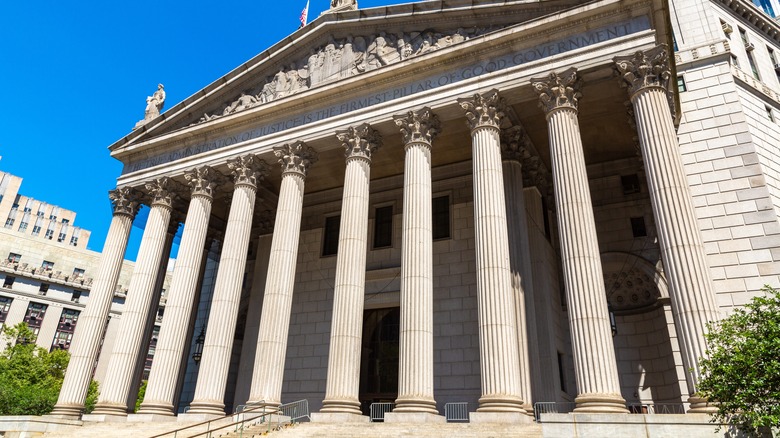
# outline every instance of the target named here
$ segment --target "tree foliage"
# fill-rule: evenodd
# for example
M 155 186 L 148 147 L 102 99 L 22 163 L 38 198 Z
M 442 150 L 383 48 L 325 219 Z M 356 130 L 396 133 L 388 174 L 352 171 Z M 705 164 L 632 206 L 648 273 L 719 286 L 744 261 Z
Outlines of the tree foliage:
M 148 381 L 146 380 L 141 381 L 141 382 L 136 401 L 134 413 L 135 412 L 137 413 L 140 409 L 141 404 L 142 404 L 144 399 Z
M 742 308 L 735 310 L 729 317 L 710 325 L 706 338 L 708 342 L 708 357 L 701 360 L 702 376 L 698 389 L 701 395 L 718 403 L 718 411 L 712 420 L 735 425 L 744 432 L 758 436 L 765 435 L 769 429 L 780 425 L 780 291 L 766 286 L 763 290 L 766 296 L 756 297 Z
M 0 354 L 0 415 L 43 415 L 51 412 L 57 400 L 69 359 L 69 352 L 58 349 L 51 352 L 35 344 L 36 336 L 24 322 L 12 327 L 2 325 L 2 337 L 6 347 Z M 86 402 L 93 406 L 97 397 L 97 382 L 92 381 Z

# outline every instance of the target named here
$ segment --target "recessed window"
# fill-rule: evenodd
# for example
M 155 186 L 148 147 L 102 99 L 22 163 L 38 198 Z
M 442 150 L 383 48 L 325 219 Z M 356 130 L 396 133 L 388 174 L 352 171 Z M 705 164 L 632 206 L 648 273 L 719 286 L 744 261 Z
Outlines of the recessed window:
M 73 273 L 73 278 L 76 279 L 82 278 L 84 276 L 85 270 L 80 268 L 74 268 Z
M 79 303 L 82 294 L 83 293 L 77 290 L 74 290 L 72 293 L 71 301 L 75 303 Z
M 433 240 L 450 238 L 450 200 L 448 195 L 433 198 L 432 203 L 432 216 L 433 224 L 432 228 L 433 232 Z
M 738 68 L 740 68 L 740 64 L 738 58 L 734 55 L 732 53 L 731 58 L 732 65 L 733 65 Z
M 8 259 L 7 260 L 12 263 L 18 263 L 20 260 L 22 255 L 14 253 L 9 253 Z
M 39 288 L 39 294 L 42 295 L 46 295 L 47 291 L 48 292 L 50 285 L 46 283 L 42 283 Z
M 323 247 L 322 256 L 328 256 L 337 254 L 338 248 L 340 221 L 340 216 L 331 216 L 326 218 L 323 236 Z
M 25 231 L 28 227 L 28 223 L 26 222 L 20 222 L 20 224 L 18 230 L 19 231 Z
M 32 235 L 35 236 L 39 235 L 40 231 L 41 231 L 41 227 L 39 226 L 34 226 L 33 228 Z
M 65 240 L 66 236 L 66 234 L 64 233 L 60 233 L 57 240 L 59 242 L 63 242 Z
M 69 224 L 69 219 L 62 219 L 61 223 L 62 222 L 64 224 Z
M 677 82 L 678 92 L 683 92 L 687 91 L 687 87 L 683 76 L 678 76 L 677 78 Z
M 392 246 L 393 210 L 393 206 L 386 206 L 384 207 L 380 207 L 375 210 L 374 237 L 373 248 L 383 248 Z
M 630 219 L 632 229 L 633 237 L 637 238 L 638 237 L 646 237 L 647 235 L 646 227 L 644 217 L 634 217 Z
M 557 352 L 557 358 L 559 374 L 559 381 L 562 392 L 567 392 L 566 383 L 564 364 L 564 357 L 561 352 Z
M 4 288 L 11 289 L 14 283 L 16 278 L 12 276 L 6 276 L 4 281 L 3 286 Z
M 10 309 L 11 304 L 13 300 L 12 298 L 0 296 L 0 324 L 4 323 L 7 315 Z
M 15 220 L 11 218 L 8 218 L 5 224 L 5 228 L 12 228 L 13 225 Z
M 50 271 L 53 269 L 54 263 L 55 262 L 52 262 L 44 260 L 42 263 L 41 268 L 45 271 Z
M 775 122 L 775 120 L 772 108 L 770 106 L 766 105 L 765 105 L 765 109 L 767 114 L 768 119 L 772 122 Z
M 70 245 L 73 246 L 77 246 L 78 244 L 78 237 L 74 236 L 72 236 L 70 241 Z
M 53 236 L 53 231 L 52 229 L 48 229 L 45 234 L 45 238 L 51 240 Z
M 632 174 L 630 175 L 625 175 L 621 176 L 621 182 L 623 193 L 624 195 L 635 194 L 640 192 L 640 187 L 639 178 L 637 174 Z

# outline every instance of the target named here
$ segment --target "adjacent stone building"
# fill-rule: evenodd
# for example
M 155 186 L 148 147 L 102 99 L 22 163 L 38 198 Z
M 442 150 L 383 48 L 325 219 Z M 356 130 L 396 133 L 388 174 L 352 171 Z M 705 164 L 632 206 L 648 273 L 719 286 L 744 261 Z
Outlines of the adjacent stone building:
M 126 341 L 113 352 L 94 420 L 124 420 L 134 393 L 132 379 L 154 306 L 155 278 L 167 256 L 166 233 L 182 221 L 185 226 L 140 419 L 170 417 L 189 408 L 187 415 L 218 416 L 248 402 L 278 403 L 307 398 L 320 420 L 363 420 L 371 402 L 394 402 L 388 421 L 437 420 L 446 402 L 468 402 L 473 420 L 521 422 L 537 402 L 571 402 L 578 412 L 609 413 L 647 412 L 662 404 L 700 413 L 713 409 L 696 394 L 706 324 L 757 295 L 764 284 L 780 285 L 779 172 L 778 25 L 747 0 L 563 0 L 535 2 L 450 0 L 421 2 L 363 10 L 343 1 L 308 25 L 113 144 L 109 150 L 125 167 L 111 196 L 115 212 L 94 285 L 71 349 L 73 356 L 55 414 L 78 417 L 125 249 L 130 225 L 140 203 L 151 208 L 119 330 Z
M 75 331 L 85 307 L 89 305 L 101 253 L 86 249 L 91 232 L 73 225 L 77 213 L 18 194 L 23 179 L 5 172 L 0 172 L 0 215 L 7 217 L 4 228 L 0 228 L 0 323 L 12 326 L 24 321 L 37 335 L 37 345 L 47 349 L 70 349 Z M 99 351 L 111 351 L 114 344 L 123 337 L 117 331 L 134 264 L 123 260 L 115 287 L 109 294 L 111 301 L 100 331 Z M 165 302 L 163 298 L 159 309 L 155 307 L 148 338 L 152 348 L 141 359 L 139 366 L 143 374 L 148 374 L 154 352 L 155 339 L 162 319 Z M 96 356 L 92 370 L 95 380 L 102 382 L 107 370 L 109 353 Z M 167 275 L 160 289 L 164 293 L 170 275 Z

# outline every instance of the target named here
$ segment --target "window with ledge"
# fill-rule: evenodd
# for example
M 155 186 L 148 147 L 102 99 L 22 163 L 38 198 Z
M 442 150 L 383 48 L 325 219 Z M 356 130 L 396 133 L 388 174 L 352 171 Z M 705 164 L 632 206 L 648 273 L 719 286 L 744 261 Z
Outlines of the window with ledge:
M 388 247 L 392 246 L 393 211 L 393 206 L 377 207 L 375 211 L 374 232 L 374 239 L 373 246 L 375 249 Z
M 761 80 L 760 74 L 755 61 L 752 51 L 748 51 L 747 54 L 748 59 L 751 70 L 753 75 L 756 80 Z
M 18 231 L 25 231 L 28 227 L 28 223 L 26 222 L 21 222 L 19 226 Z
M 63 242 L 65 240 L 66 236 L 66 234 L 64 233 L 60 233 L 57 240 L 59 242 Z
M 51 240 L 53 236 L 53 230 L 49 229 L 46 232 L 44 237 L 47 239 Z
M 340 214 L 335 216 L 331 216 L 326 218 L 323 234 L 323 243 L 322 256 L 329 256 L 337 254 L 338 248 L 340 221 Z
M 63 218 L 61 222 L 64 224 L 69 224 L 70 220 L 69 222 L 69 219 L 65 219 Z
M 766 105 L 765 104 L 765 109 L 767 114 L 767 118 L 772 122 L 775 122 L 775 120 L 772 108 L 770 106 Z
M 13 252 L 9 253 L 7 260 L 12 263 L 19 263 L 21 256 L 20 254 L 12 253 Z
M 15 220 L 11 218 L 6 219 L 5 228 L 12 228 L 13 225 Z
M 731 61 L 732 65 L 736 67 L 736 68 L 740 68 L 740 66 L 738 58 L 734 55 L 732 53 L 731 57 Z
M 434 197 L 432 201 L 432 218 L 433 222 L 432 227 L 434 240 L 450 238 L 451 234 L 450 225 L 450 198 L 448 194 L 444 196 Z
M 80 268 L 74 268 L 73 273 L 73 278 L 76 279 L 82 278 L 84 276 L 85 270 Z
M 69 244 L 72 246 L 77 246 L 78 244 L 78 237 L 74 236 L 72 236 Z
M 678 92 L 683 92 L 687 91 L 687 87 L 683 76 L 678 76 L 677 79 L 677 84 Z
M 40 303 L 30 302 L 25 316 L 24 321 L 37 337 L 48 306 L 45 304 Z
M 3 287 L 8 289 L 12 289 L 12 287 L 16 279 L 15 277 L 11 276 L 6 276 L 4 280 Z
M 629 175 L 625 175 L 621 176 L 621 183 L 624 196 L 625 195 L 640 193 L 640 185 L 639 178 L 637 174 L 633 174 Z
M 46 283 L 42 283 L 39 288 L 39 295 L 46 295 L 49 289 L 50 285 Z
M 77 290 L 75 290 L 72 292 L 71 301 L 74 303 L 79 303 L 82 295 L 82 292 Z
M 52 213 L 49 217 L 50 220 L 54 220 L 55 222 L 57 220 L 57 216 L 53 214 Z
M 0 296 L 0 324 L 4 324 L 11 305 L 13 299 L 9 297 L 4 297 Z
M 646 237 L 647 235 L 646 227 L 644 217 L 633 217 L 630 218 L 632 230 L 633 237 L 637 238 L 640 237 Z
M 45 271 L 50 271 L 53 269 L 54 263 L 55 262 L 52 262 L 44 260 L 42 263 L 41 268 Z
M 34 236 L 38 236 L 40 234 L 41 228 L 40 226 L 34 226 L 33 228 L 32 235 Z

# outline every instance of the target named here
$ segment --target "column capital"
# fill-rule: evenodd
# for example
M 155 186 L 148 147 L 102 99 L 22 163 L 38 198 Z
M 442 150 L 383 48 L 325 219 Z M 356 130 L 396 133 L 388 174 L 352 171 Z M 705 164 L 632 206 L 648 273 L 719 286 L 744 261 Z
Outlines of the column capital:
M 259 159 L 254 155 L 250 155 L 241 156 L 228 160 L 228 167 L 231 171 L 235 185 L 241 185 L 250 186 L 254 189 L 256 189 L 258 181 L 263 179 L 268 173 L 268 164 L 263 160 Z
M 114 211 L 113 215 L 125 215 L 134 218 L 140 205 L 140 197 L 137 191 L 129 187 L 119 187 L 114 190 L 109 191 L 108 194 L 110 200 L 113 205 Z
M 528 139 L 524 128 L 518 124 L 509 128 L 501 130 L 501 137 L 500 135 L 502 158 L 504 160 L 522 162 L 525 157 L 528 156 Z
M 570 109 L 576 111 L 578 110 L 578 103 L 581 93 L 582 80 L 578 77 L 576 68 L 570 68 L 559 74 L 554 72 L 543 78 L 536 78 L 531 80 L 532 87 L 539 95 L 539 106 L 548 114 L 559 109 Z
M 145 183 L 144 187 L 148 192 L 151 199 L 150 205 L 153 206 L 157 205 L 170 209 L 171 210 L 175 195 L 173 192 L 175 184 L 167 177 L 160 177 L 162 178 L 157 178 L 152 181 Z
M 278 162 L 282 167 L 282 174 L 291 173 L 297 173 L 305 177 L 310 167 L 318 161 L 318 153 L 312 148 L 302 141 L 297 141 L 291 144 L 285 144 L 281 146 L 277 146 L 273 148 L 275 156 L 278 158 Z
M 471 131 L 481 127 L 488 127 L 496 129 L 500 129 L 501 121 L 505 115 L 505 109 L 506 105 L 504 100 L 499 94 L 498 89 L 493 89 L 483 94 L 475 94 L 469 98 L 461 98 L 457 99 L 458 103 L 464 111 Z
M 212 168 L 208 166 L 204 166 L 199 168 L 194 168 L 185 172 L 184 177 L 191 189 L 191 194 L 193 197 L 198 196 L 206 197 L 212 200 L 214 190 L 221 180 L 222 176 Z
M 417 111 L 411 111 L 402 115 L 394 115 L 393 118 L 396 124 L 400 129 L 405 145 L 412 143 L 423 143 L 430 146 L 433 140 L 441 132 L 441 124 L 439 118 L 432 111 L 429 107 L 424 107 Z
M 348 160 L 351 158 L 362 158 L 370 161 L 374 152 L 382 145 L 382 137 L 380 133 L 374 129 L 367 123 L 363 123 L 357 127 L 350 127 L 345 130 L 335 132 L 336 136 L 345 149 L 345 156 Z
M 627 88 L 631 98 L 640 91 L 652 88 L 659 88 L 668 93 L 669 81 L 671 77 L 671 69 L 668 54 L 668 49 L 665 43 L 646 51 L 637 51 L 633 55 L 625 56 L 619 56 L 614 58 L 615 66 L 615 70 L 622 80 L 620 81 L 622 86 Z

